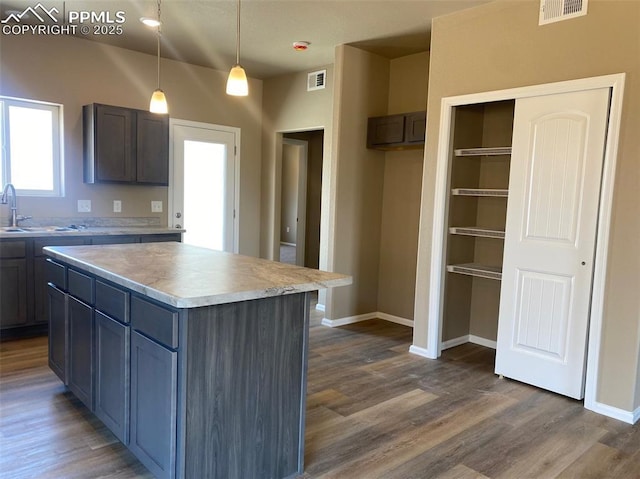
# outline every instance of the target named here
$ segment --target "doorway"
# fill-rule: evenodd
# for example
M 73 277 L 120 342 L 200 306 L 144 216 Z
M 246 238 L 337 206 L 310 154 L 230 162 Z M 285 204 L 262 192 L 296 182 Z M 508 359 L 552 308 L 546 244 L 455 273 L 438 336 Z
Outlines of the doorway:
M 290 257 L 295 258 L 295 264 L 315 269 L 319 268 L 320 244 L 320 222 L 321 212 L 324 129 L 283 133 L 276 168 L 276 193 L 274 224 L 275 244 L 274 259 L 282 261 L 288 249 Z M 297 210 L 294 217 L 291 211 L 287 212 L 287 205 L 294 205 Z M 297 168 L 286 168 L 286 162 L 293 161 Z M 296 187 L 288 187 L 287 193 L 285 183 L 295 183 Z M 288 177 L 296 181 L 287 181 Z M 295 236 L 291 235 L 295 230 Z M 297 226 L 294 230 L 293 225 Z
M 584 403 L 586 408 L 611 416 L 611 411 L 597 402 L 596 397 L 599 361 L 600 341 L 602 332 L 604 288 L 611 218 L 614 178 L 624 81 L 624 73 L 600 77 L 462 96 L 443 98 L 441 112 L 434 212 L 434 223 L 431 240 L 432 250 L 429 277 L 428 310 L 424 311 L 418 303 L 415 308 L 427 316 L 428 331 L 427 348 L 411 347 L 411 352 L 430 358 L 437 358 L 441 352 L 442 306 L 446 269 L 446 244 L 448 208 L 449 162 L 451 151 L 453 116 L 456 107 L 495 101 L 514 100 L 550 95 L 609 88 L 610 98 L 602 167 L 602 180 L 598 202 L 595 254 L 593 258 L 593 273 L 591 277 L 592 293 L 589 299 L 588 341 L 586 359 Z M 418 277 L 417 288 L 424 282 Z M 418 264 L 419 277 L 422 265 Z
M 308 141 L 283 137 L 282 154 L 281 207 L 280 248 L 280 262 L 304 266 L 305 260 L 306 210 L 308 150 Z
M 169 223 L 172 227 L 187 230 L 183 235 L 184 243 L 220 251 L 238 252 L 238 206 L 239 162 L 237 153 L 239 144 L 239 129 L 235 128 L 196 122 L 172 119 L 170 130 L 171 139 L 169 208 Z

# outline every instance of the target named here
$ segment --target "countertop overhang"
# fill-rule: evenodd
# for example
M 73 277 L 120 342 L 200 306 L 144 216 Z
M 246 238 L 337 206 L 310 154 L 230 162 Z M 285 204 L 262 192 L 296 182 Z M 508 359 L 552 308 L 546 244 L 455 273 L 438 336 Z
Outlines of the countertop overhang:
M 49 247 L 43 248 L 47 255 L 131 290 L 177 308 L 192 308 L 317 290 L 351 284 L 352 278 L 347 275 L 323 271 L 236 254 L 221 252 L 176 242 L 155 243 Z

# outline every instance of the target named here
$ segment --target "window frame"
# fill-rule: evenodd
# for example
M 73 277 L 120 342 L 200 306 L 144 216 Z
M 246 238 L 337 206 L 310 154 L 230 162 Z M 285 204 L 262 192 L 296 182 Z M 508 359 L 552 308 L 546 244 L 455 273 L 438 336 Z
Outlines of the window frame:
M 17 195 L 35 197 L 63 197 L 64 193 L 63 116 L 63 105 L 55 103 L 11 97 L 0 95 L 0 135 L 2 135 L 2 147 L 0 153 L 0 165 L 3 183 L 12 183 L 11 175 L 10 136 L 9 110 L 11 106 L 36 110 L 50 111 L 52 115 L 52 152 L 53 188 L 48 190 L 39 190 L 19 188 L 15 185 Z

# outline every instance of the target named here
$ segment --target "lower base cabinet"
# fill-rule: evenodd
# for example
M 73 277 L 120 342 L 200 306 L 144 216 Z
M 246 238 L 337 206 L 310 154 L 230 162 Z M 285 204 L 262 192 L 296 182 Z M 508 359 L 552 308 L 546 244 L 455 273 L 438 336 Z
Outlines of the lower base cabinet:
M 123 444 L 129 445 L 129 391 L 130 383 L 129 376 L 130 328 L 114 320 L 97 310 L 95 314 L 96 334 L 96 380 L 95 413 Z
M 175 478 L 177 410 L 177 366 L 178 352 L 170 350 L 135 331 L 131 334 L 131 411 L 130 436 L 129 448 L 148 469 L 158 478 Z
M 68 296 L 68 312 L 69 370 L 68 385 L 70 390 L 92 411 L 94 410 L 93 398 L 94 380 L 94 370 L 93 343 L 94 331 L 93 308 L 72 296 Z
M 65 293 L 51 284 L 47 287 L 48 300 L 49 332 L 48 338 L 49 354 L 49 366 L 62 381 L 66 386 L 68 384 L 67 365 L 67 350 L 66 346 L 67 330 L 67 297 Z

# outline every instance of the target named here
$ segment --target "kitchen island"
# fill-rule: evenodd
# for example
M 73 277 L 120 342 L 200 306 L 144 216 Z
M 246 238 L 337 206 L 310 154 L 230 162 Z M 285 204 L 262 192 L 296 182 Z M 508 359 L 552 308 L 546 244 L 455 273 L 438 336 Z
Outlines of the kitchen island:
M 107 425 L 153 474 L 160 478 L 287 478 L 302 475 L 310 292 L 351 283 L 351 277 L 175 243 L 93 246 L 48 247 L 50 355 L 49 364 L 72 392 Z

